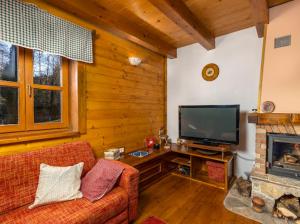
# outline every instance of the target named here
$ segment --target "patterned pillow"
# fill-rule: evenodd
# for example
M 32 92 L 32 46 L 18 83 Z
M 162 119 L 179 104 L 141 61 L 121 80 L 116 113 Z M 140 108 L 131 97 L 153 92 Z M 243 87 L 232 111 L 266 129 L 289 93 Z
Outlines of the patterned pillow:
M 33 204 L 29 206 L 30 209 L 42 205 L 54 202 L 65 201 L 80 198 L 82 198 L 82 194 L 80 191 L 81 179 L 80 179 L 83 168 L 84 163 L 81 162 L 75 165 L 64 167 L 51 166 L 43 163 L 40 164 L 40 173 L 38 186 L 37 188 L 35 200 Z
M 120 165 L 111 161 L 103 159 L 100 159 L 97 163 L 85 176 L 82 180 L 81 190 L 83 194 L 83 196 L 92 202 L 102 198 L 103 196 L 112 190 L 117 181 L 119 177 L 122 173 L 124 168 Z

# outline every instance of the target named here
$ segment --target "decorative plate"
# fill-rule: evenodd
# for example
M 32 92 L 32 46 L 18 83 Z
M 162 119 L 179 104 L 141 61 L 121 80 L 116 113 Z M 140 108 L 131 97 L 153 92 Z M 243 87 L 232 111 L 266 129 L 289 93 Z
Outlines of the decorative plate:
M 208 64 L 203 68 L 202 73 L 203 80 L 204 79 L 207 81 L 212 81 L 216 79 L 218 77 L 219 73 L 219 69 L 218 65 L 211 63 L 212 64 Z
M 275 109 L 275 104 L 271 101 L 265 101 L 264 103 L 263 101 L 262 107 L 262 111 L 266 113 L 272 113 Z

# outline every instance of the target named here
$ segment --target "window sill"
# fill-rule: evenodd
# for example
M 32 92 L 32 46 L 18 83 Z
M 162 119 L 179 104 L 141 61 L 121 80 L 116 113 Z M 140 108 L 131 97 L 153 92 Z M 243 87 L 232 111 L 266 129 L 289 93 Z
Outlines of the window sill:
M 55 130 L 35 131 L 20 132 L 8 133 L 0 134 L 0 145 L 4 145 L 18 143 L 22 143 L 35 141 L 53 139 L 81 136 L 79 132 L 75 132 L 69 129 L 55 129 Z

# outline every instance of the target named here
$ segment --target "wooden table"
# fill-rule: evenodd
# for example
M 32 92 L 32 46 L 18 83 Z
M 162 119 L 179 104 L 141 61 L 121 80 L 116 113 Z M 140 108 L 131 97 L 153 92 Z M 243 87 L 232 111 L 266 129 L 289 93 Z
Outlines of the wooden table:
M 130 153 L 128 153 L 121 157 L 120 161 L 130 165 L 134 167 L 135 167 L 142 164 L 154 159 L 155 159 L 166 154 L 170 152 L 170 150 L 166 150 L 162 149 L 156 150 L 153 149 L 149 150 L 146 148 L 141 149 L 136 151 L 146 151 L 150 154 L 144 157 L 135 157 L 128 154 Z
M 144 149 L 138 150 L 136 151 L 148 151 L 150 154 L 144 157 L 135 157 L 128 154 L 126 154 L 122 157 L 121 157 L 120 161 L 128 164 L 134 167 L 140 171 L 139 189 L 141 191 L 145 189 L 153 184 L 158 181 L 165 176 L 168 175 L 173 167 L 168 162 L 168 155 L 170 154 L 170 150 L 158 149 L 160 150 L 149 150 L 145 148 Z

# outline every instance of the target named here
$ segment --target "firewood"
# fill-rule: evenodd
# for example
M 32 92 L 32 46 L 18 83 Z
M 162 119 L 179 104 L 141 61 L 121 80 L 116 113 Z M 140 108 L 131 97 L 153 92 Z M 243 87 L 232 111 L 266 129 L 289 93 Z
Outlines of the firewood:
M 273 212 L 273 216 L 278 217 L 286 218 L 295 220 L 298 218 L 300 218 L 300 205 L 299 198 L 296 197 L 292 195 L 283 195 L 283 196 L 276 200 L 275 203 Z
M 297 217 L 297 215 L 296 215 L 292 212 L 286 208 L 284 207 L 279 207 L 277 208 L 282 214 L 282 215 L 288 218 L 295 220 Z
M 296 163 L 298 160 L 299 159 L 295 156 L 287 154 L 285 154 L 284 157 L 284 162 L 291 163 Z
M 272 215 L 277 218 L 282 218 L 282 214 L 276 209 L 277 210 L 274 210 Z
M 286 208 L 292 212 L 297 216 L 300 217 L 300 206 L 299 199 L 297 197 L 291 196 L 285 196 L 287 197 L 282 197 L 280 200 L 280 201 L 285 207 Z
M 272 215 L 275 217 L 280 218 L 284 217 L 283 216 L 280 211 L 279 212 L 276 208 L 276 210 L 274 210 Z

